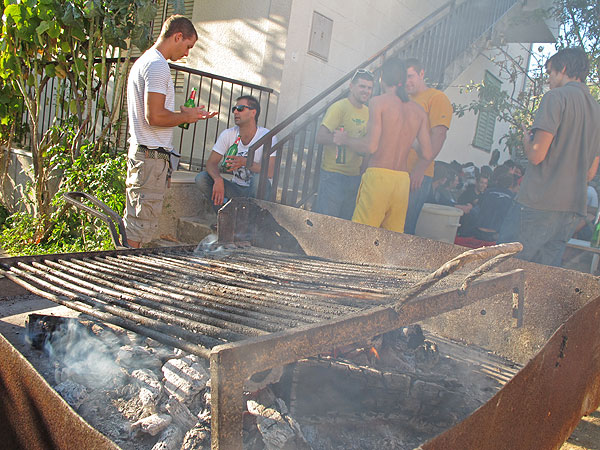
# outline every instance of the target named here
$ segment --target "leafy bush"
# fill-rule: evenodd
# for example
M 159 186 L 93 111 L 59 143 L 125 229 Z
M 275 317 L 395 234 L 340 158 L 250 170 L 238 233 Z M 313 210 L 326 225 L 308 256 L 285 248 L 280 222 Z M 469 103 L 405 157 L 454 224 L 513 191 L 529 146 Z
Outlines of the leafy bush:
M 22 255 L 104 250 L 114 248 L 108 228 L 103 222 L 73 207 L 69 207 L 63 197 L 64 192 L 81 191 L 95 196 L 119 214 L 123 213 L 125 202 L 125 189 L 126 155 L 122 153 L 96 152 L 93 145 L 82 146 L 80 155 L 73 162 L 67 153 L 58 151 L 51 157 L 55 159 L 56 165 L 62 172 L 62 180 L 58 191 L 53 200 L 53 213 L 50 221 L 52 225 L 50 233 L 43 237 L 38 234 L 43 218 L 37 218 L 27 212 L 18 212 L 10 216 L 0 228 L 0 244 L 9 254 Z

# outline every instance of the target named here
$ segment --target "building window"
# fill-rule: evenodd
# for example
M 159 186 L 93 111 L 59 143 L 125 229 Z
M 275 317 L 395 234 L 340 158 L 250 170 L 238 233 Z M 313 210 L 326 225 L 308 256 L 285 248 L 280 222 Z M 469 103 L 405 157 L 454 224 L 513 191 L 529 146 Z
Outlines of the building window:
M 493 139 L 496 121 L 498 115 L 496 111 L 480 111 L 478 116 L 475 134 L 472 145 L 477 148 L 490 152 L 494 141 Z M 484 85 L 490 90 L 487 95 L 493 96 L 494 91 L 499 92 L 502 84 L 501 80 L 493 75 L 487 70 L 484 77 Z M 487 100 L 484 96 L 482 100 Z
M 308 53 L 327 61 L 329 52 L 333 25 L 333 20 L 326 17 L 316 12 L 313 12 L 313 16 L 310 39 Z

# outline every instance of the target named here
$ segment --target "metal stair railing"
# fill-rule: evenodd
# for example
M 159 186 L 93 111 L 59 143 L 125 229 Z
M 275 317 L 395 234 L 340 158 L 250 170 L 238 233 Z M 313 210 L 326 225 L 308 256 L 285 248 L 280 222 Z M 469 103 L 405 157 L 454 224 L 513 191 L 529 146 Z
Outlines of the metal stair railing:
M 453 0 L 446 3 L 393 41 L 380 51 L 341 78 L 274 127 L 249 149 L 248 158 L 252 161 L 255 149 L 263 146 L 258 194 L 259 198 L 295 207 L 306 207 L 317 191 L 323 146 L 316 144 L 316 135 L 325 111 L 335 102 L 347 94 L 346 86 L 357 69 L 368 68 L 377 75 L 386 58 L 393 56 L 418 58 L 427 68 L 429 82 L 440 87 L 444 86 L 444 73 L 451 63 L 472 46 L 476 41 L 490 33 L 494 26 L 521 0 L 471 0 L 459 1 Z M 269 159 L 274 152 L 276 156 L 272 187 L 269 197 L 265 197 L 268 165 Z M 272 146 L 272 137 L 284 131 L 288 133 Z
M 218 117 L 209 121 L 200 121 L 190 126 L 188 130 L 175 127 L 173 142 L 182 155 L 180 162 L 180 170 L 202 170 L 219 133 L 233 125 L 233 114 L 231 110 L 236 98 L 242 95 L 253 95 L 258 99 L 262 110 L 260 122 L 264 127 L 269 119 L 269 110 L 273 89 L 176 64 L 169 63 L 175 85 L 176 105 L 183 104 L 194 86 L 197 90 L 196 103 L 205 105 L 207 110 L 219 112 Z M 96 141 L 101 130 L 110 119 L 110 111 L 98 105 L 102 103 L 110 105 L 119 111 L 117 120 L 107 133 L 112 152 L 127 151 L 129 130 L 126 93 L 127 83 L 123 84 L 118 93 L 115 87 L 114 77 L 117 64 L 123 62 L 126 58 L 106 58 L 107 71 L 110 75 L 105 87 L 98 81 L 94 88 L 92 102 L 93 114 L 98 117 L 97 127 L 91 130 L 90 140 Z M 41 108 L 38 126 L 40 137 L 56 122 L 63 123 L 72 116 L 69 106 L 75 97 L 67 81 L 54 77 L 45 84 L 41 92 Z M 25 148 L 31 145 L 31 136 L 27 133 L 20 144 Z M 29 117 L 24 110 L 20 115 L 23 124 L 29 124 Z M 137 58 L 132 56 L 127 71 Z

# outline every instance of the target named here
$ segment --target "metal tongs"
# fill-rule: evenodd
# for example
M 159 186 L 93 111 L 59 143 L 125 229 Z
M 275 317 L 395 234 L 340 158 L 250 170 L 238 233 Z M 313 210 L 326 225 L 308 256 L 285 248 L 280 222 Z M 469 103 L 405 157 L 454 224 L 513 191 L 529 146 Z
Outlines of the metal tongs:
M 108 225 L 113 243 L 116 249 L 124 249 L 131 248 L 128 244 L 124 224 L 121 217 L 105 204 L 92 195 L 86 193 L 74 191 L 63 194 L 63 196 L 67 202 L 88 213 L 100 219 Z M 95 209 L 83 203 L 80 199 L 84 199 L 92 203 L 98 209 Z

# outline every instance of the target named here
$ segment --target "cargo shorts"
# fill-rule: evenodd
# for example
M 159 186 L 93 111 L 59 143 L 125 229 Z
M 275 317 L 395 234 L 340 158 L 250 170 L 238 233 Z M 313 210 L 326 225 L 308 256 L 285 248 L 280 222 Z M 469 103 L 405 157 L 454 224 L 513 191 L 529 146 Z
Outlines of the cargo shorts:
M 167 186 L 167 175 L 169 167 L 169 162 L 163 159 L 146 158 L 144 152 L 137 152 L 134 158 L 129 158 L 127 163 L 126 194 L 126 209 L 124 217 L 124 223 L 128 239 L 139 242 L 143 244 L 151 241 L 158 230 L 158 222 L 162 209 L 164 196 Z

